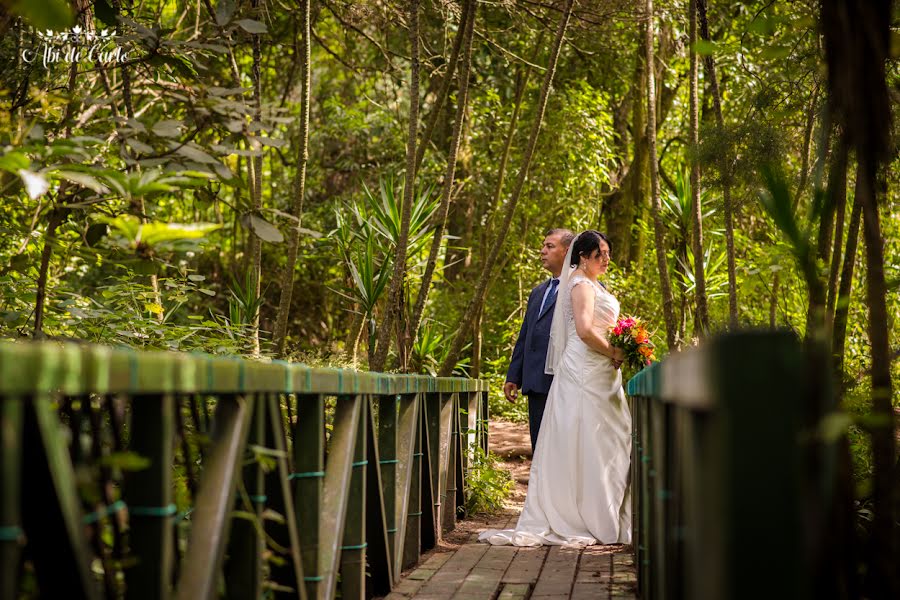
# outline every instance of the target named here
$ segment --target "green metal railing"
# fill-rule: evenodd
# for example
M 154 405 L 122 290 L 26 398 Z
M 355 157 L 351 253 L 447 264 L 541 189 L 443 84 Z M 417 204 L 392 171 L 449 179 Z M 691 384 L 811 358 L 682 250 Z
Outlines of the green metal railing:
M 311 368 L 297 364 L 44 342 L 0 344 L 0 597 L 201 599 L 218 597 L 237 598 L 361 598 L 388 593 L 406 568 L 454 526 L 458 511 L 464 506 L 467 465 L 472 447 L 487 448 L 487 389 L 484 381 Z
M 833 399 L 828 370 L 789 333 L 747 332 L 721 336 L 642 371 L 626 384 L 633 405 L 634 441 L 632 467 L 634 544 L 639 575 L 639 594 L 645 600 L 672 599 L 708 600 L 777 597 L 791 599 L 833 596 L 844 566 L 840 562 L 838 485 L 835 470 L 835 445 L 822 441 L 816 430 Z

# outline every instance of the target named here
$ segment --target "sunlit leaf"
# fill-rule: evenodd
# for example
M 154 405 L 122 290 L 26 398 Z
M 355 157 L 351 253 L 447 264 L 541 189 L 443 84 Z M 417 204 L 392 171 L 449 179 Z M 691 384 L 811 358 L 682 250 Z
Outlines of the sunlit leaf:
M 790 55 L 791 51 L 790 47 L 777 45 L 765 47 L 760 54 L 763 59 L 772 60 L 776 60 L 785 58 Z
M 702 56 L 713 55 L 717 51 L 718 47 L 716 43 L 714 42 L 702 39 L 700 39 L 695 42 L 694 47 L 697 53 Z
M 138 471 L 146 469 L 151 465 L 152 461 L 148 458 L 131 451 L 124 451 L 120 452 L 115 452 L 105 456 L 100 459 L 100 464 L 107 467 L 116 468 L 128 472 Z M 117 332 L 124 335 L 137 336 L 131 332 Z
M 56 175 L 71 182 L 76 183 L 99 194 L 104 194 L 110 190 L 95 177 L 86 173 L 67 171 L 57 171 Z
M 0 158 L 0 169 L 13 173 L 17 173 L 21 170 L 26 169 L 30 166 L 30 161 L 26 155 L 20 152 L 13 151 L 7 153 Z
M 49 189 L 49 183 L 43 175 L 26 169 L 20 169 L 18 173 L 24 184 L 28 195 L 32 199 L 36 199 L 44 195 Z

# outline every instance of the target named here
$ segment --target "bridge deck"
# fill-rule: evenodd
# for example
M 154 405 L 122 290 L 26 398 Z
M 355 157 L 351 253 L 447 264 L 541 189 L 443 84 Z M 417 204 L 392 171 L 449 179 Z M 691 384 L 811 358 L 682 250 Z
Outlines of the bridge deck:
M 477 543 L 478 534 L 486 529 L 513 528 L 523 506 L 530 465 L 530 446 L 526 427 L 502 422 L 491 422 L 491 449 L 501 458 L 500 466 L 510 471 L 516 481 L 516 488 L 505 509 L 495 516 L 465 520 L 413 569 L 406 573 L 399 584 L 384 600 L 414 599 L 419 600 L 511 600 L 565 598 L 592 600 L 636 598 L 636 576 L 632 547 L 619 545 L 590 547 L 582 549 L 561 547 L 519 548 Z
M 419 600 L 448 600 L 452 599 L 485 600 L 496 599 L 503 600 L 567 598 L 586 600 L 613 598 L 636 599 L 636 577 L 630 548 L 601 546 L 578 549 L 561 547 L 519 548 L 486 545 L 473 542 L 463 546 L 454 552 L 444 552 L 434 554 L 406 576 L 386 600 L 414 599 Z

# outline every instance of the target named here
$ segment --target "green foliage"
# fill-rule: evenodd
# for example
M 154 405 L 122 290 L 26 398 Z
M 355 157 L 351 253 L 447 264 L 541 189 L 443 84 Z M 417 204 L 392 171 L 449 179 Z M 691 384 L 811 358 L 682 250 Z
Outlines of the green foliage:
M 511 475 L 508 471 L 497 468 L 496 463 L 496 457 L 491 453 L 485 453 L 481 446 L 476 446 L 472 453 L 467 474 L 468 487 L 465 507 L 467 514 L 493 513 L 503 508 L 503 503 L 514 487 L 514 482 Z

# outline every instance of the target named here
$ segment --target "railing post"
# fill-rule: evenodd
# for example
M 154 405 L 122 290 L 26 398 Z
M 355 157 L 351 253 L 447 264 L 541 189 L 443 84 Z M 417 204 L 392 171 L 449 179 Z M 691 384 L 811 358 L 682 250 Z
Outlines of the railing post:
M 0 598 L 16 598 L 18 594 L 18 573 L 24 535 L 20 505 L 22 497 L 21 476 L 21 469 L 23 438 L 23 401 L 19 396 L 0 395 L 0 481 L 2 485 L 0 496 Z
M 398 520 L 396 512 L 397 502 L 397 476 L 398 470 L 397 435 L 398 415 L 400 398 L 399 394 L 386 395 L 378 396 L 378 427 L 377 446 L 380 459 L 381 489 L 386 517 L 386 528 L 391 559 L 396 556 L 396 535 L 398 524 Z M 399 577 L 399 573 L 395 573 L 395 577 Z M 393 567 L 395 562 L 391 560 Z
M 281 400 L 289 402 L 289 395 L 271 394 L 266 398 L 268 416 L 266 431 L 266 446 L 274 451 L 276 455 L 277 466 L 266 475 L 266 492 L 270 508 L 283 516 L 283 522 L 271 519 L 265 521 L 265 531 L 272 539 L 275 547 L 285 548 L 287 555 L 277 562 L 273 561 L 270 567 L 272 581 L 287 589 L 277 588 L 273 590 L 276 598 L 307 598 L 302 565 L 298 526 L 289 476 L 291 472 L 288 458 L 284 416 L 281 409 Z
M 174 399 L 171 393 L 161 394 L 140 394 L 132 397 L 132 410 L 130 450 L 138 455 L 149 459 L 150 464 L 147 469 L 130 473 L 126 476 L 124 497 L 129 508 L 129 525 L 132 555 L 136 557 L 135 563 L 124 571 L 128 599 L 164 599 L 169 597 L 172 578 L 174 533 L 171 521 L 176 513 L 172 491 L 172 466 L 174 459 Z
M 319 597 L 318 591 L 322 579 L 319 560 L 319 532 L 324 479 L 325 435 L 325 413 L 324 396 L 320 394 L 297 394 L 296 413 L 297 422 L 293 440 L 293 461 L 295 472 L 291 474 L 293 485 L 294 508 L 297 519 L 307 597 L 312 600 Z
M 410 484 L 408 488 L 408 503 L 405 516 L 406 527 L 401 566 L 404 569 L 415 564 L 421 552 L 422 525 L 423 509 L 422 496 L 424 447 L 422 422 L 424 418 L 421 414 L 425 409 L 423 394 L 417 394 L 414 399 L 418 407 L 417 416 L 411 432 L 411 440 L 413 450 L 409 468 L 411 477 Z
M 234 506 L 235 513 L 228 545 L 228 558 L 225 566 L 226 598 L 236 600 L 246 598 L 257 598 L 261 591 L 261 558 L 264 547 L 263 538 L 259 535 L 262 525 L 262 510 L 265 502 L 263 473 L 256 456 L 250 455 L 249 447 L 245 447 L 243 458 L 245 462 L 242 471 L 242 483 L 236 495 Z M 265 442 L 266 411 L 264 399 L 248 393 L 244 398 L 250 407 L 253 415 L 247 444 L 264 448 Z
M 421 520 L 421 552 L 426 551 L 434 547 L 440 539 L 440 526 L 438 521 L 440 508 L 440 459 L 441 429 L 440 417 L 441 405 L 441 392 L 428 392 L 423 395 L 424 405 L 422 428 L 422 496 L 421 503 L 423 514 Z
M 342 540 L 340 565 L 341 583 L 341 597 L 348 599 L 361 599 L 365 597 L 365 573 L 367 544 L 366 535 L 366 504 L 367 442 L 368 398 L 356 396 L 359 403 L 359 417 L 356 432 L 356 439 L 353 455 L 352 472 L 347 490 L 347 505 Z
M 367 562 L 369 566 L 369 576 L 366 581 L 366 597 L 388 595 L 393 584 L 393 554 L 388 532 L 390 522 L 394 521 L 393 502 L 389 513 L 386 507 L 387 496 L 384 492 L 385 487 L 382 466 L 394 466 L 393 459 L 382 459 L 379 451 L 374 420 L 376 408 L 372 404 L 373 400 L 369 399 L 369 415 L 365 422 L 367 428 L 366 459 L 368 463 L 366 469 L 366 520 Z M 380 400 L 395 407 L 394 397 L 385 398 L 381 396 Z M 391 477 L 395 469 L 391 469 Z

